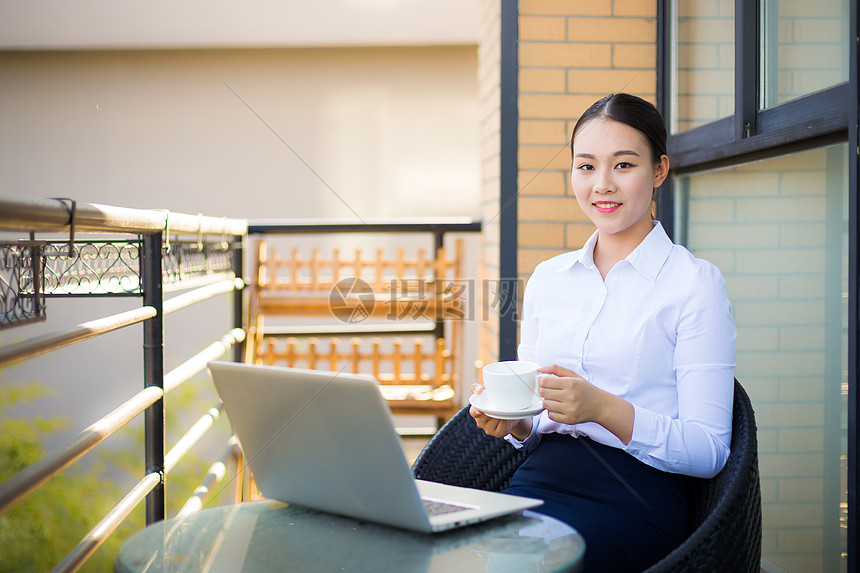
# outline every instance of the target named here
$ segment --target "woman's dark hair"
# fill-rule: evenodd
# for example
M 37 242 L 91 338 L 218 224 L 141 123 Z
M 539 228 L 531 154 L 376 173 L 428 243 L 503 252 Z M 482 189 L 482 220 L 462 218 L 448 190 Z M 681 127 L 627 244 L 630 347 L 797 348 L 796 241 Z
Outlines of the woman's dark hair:
M 627 125 L 640 132 L 646 139 L 652 151 L 655 163 L 659 162 L 661 156 L 667 154 L 666 149 L 667 133 L 662 116 L 652 104 L 639 97 L 624 93 L 618 93 L 609 95 L 592 104 L 581 116 L 574 127 L 570 143 L 571 153 L 573 153 L 573 143 L 576 136 L 583 127 L 593 119 L 604 117 Z

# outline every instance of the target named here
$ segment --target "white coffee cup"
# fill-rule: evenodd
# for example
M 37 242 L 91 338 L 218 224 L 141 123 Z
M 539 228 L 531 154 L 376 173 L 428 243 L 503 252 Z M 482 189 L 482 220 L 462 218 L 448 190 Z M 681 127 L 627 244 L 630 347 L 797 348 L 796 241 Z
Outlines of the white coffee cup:
M 514 410 L 526 408 L 538 398 L 538 377 L 537 373 L 538 365 L 528 361 L 504 361 L 488 364 L 482 368 L 484 393 L 493 407 L 504 410 Z

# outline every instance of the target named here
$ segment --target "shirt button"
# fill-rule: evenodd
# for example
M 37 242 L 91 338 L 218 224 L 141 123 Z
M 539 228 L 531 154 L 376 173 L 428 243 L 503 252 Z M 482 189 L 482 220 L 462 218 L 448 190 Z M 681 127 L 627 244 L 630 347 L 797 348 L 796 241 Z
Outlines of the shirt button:
M 633 449 L 635 450 L 631 450 L 631 454 L 633 454 L 635 456 L 639 455 L 639 453 L 640 453 L 638 449 Z

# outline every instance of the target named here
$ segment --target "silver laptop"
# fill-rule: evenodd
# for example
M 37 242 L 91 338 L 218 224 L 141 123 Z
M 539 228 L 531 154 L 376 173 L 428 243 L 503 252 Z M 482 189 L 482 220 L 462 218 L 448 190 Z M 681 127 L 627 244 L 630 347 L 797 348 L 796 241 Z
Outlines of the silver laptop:
M 316 509 L 421 532 L 441 531 L 524 510 L 543 504 L 539 500 L 441 484 L 414 479 L 394 427 L 392 416 L 373 377 L 325 371 L 217 362 L 209 362 L 209 369 L 227 414 L 261 493 L 267 497 Z

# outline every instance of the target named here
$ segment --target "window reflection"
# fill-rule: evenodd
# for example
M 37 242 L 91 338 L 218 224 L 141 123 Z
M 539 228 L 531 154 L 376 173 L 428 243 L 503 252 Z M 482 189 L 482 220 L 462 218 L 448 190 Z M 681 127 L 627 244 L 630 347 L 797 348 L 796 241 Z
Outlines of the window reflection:
M 761 10 L 761 108 L 767 108 L 848 80 L 849 41 L 848 16 L 849 0 L 818 0 L 811 2 L 792 0 L 763 0 Z
M 736 167 L 677 179 L 680 236 L 694 253 L 717 264 L 725 276 L 738 330 L 736 375 L 752 398 L 757 418 L 763 507 L 763 557 L 787 571 L 844 571 L 846 480 L 847 297 L 848 209 L 847 145 L 843 144 Z
M 734 114 L 734 0 L 715 0 L 708 2 L 693 2 L 674 0 L 671 7 L 672 21 L 672 66 L 671 83 L 672 109 L 670 130 L 673 134 Z

